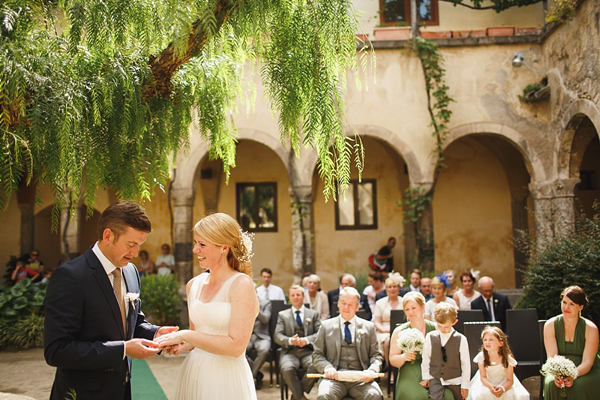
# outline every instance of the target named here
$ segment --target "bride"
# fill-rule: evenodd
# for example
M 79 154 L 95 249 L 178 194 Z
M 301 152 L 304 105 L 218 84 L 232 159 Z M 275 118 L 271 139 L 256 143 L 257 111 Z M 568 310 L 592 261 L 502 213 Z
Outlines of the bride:
M 192 350 L 183 363 L 177 387 L 176 400 L 206 399 L 211 400 L 227 400 L 232 399 L 255 400 L 256 396 L 252 374 L 244 355 L 259 309 L 253 281 L 250 262 L 252 242 L 249 234 L 242 231 L 236 221 L 227 214 L 215 213 L 202 218 L 194 227 L 194 251 L 202 268 L 209 270 L 190 280 L 186 287 L 188 301 L 190 328 L 162 336 L 157 339 L 161 347 L 174 354 L 179 354 L 184 350 Z

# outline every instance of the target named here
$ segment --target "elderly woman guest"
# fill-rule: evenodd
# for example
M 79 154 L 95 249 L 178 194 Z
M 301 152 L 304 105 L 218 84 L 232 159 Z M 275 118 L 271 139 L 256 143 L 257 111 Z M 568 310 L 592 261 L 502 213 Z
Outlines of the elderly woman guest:
M 472 273 L 467 271 L 462 273 L 460 277 L 463 287 L 463 289 L 459 290 L 454 293 L 453 298 L 456 303 L 461 310 L 471 310 L 471 302 L 481 295 L 480 291 L 474 290 L 475 278 Z
M 395 400 L 428 400 L 428 390 L 419 385 L 422 380 L 421 367 L 421 355 L 418 353 L 402 353 L 397 344 L 398 337 L 401 331 L 411 328 L 418 329 L 424 336 L 429 332 L 434 331 L 436 327 L 435 323 L 428 321 L 424 319 L 425 299 L 421 293 L 417 292 L 409 292 L 402 299 L 403 308 L 408 321 L 395 329 L 392 336 L 389 355 L 389 361 L 391 365 L 399 369 L 396 381 L 395 396 Z M 447 400 L 453 399 L 452 393 L 446 388 L 444 395 Z M 444 284 L 438 279 L 439 283 Z
M 374 322 L 376 330 L 378 342 L 380 344 L 386 364 L 388 364 L 389 351 L 390 329 L 391 310 L 401 309 L 401 302 L 402 298 L 398 296 L 400 287 L 403 286 L 405 279 L 398 273 L 391 273 L 385 282 L 385 286 L 387 297 L 384 297 L 376 301 L 374 316 Z
M 317 274 L 312 274 L 306 277 L 307 281 L 307 292 L 305 298 L 305 304 L 309 304 L 311 309 L 317 311 L 319 314 L 319 319 L 322 320 L 329 319 L 330 313 L 327 295 L 322 291 L 320 291 L 320 278 Z
M 456 302 L 452 299 L 446 296 L 446 286 L 438 277 L 434 277 L 431 282 L 431 287 L 432 293 L 434 297 L 425 304 L 425 319 L 432 321 L 434 320 L 434 316 L 433 318 L 435 308 L 439 303 L 444 302 L 457 306 Z
M 561 294 L 561 315 L 549 319 L 544 325 L 544 342 L 548 359 L 556 355 L 561 355 L 571 360 L 577 366 L 578 378 L 545 376 L 543 395 L 545 400 L 556 400 L 561 399 L 561 389 L 564 385 L 568 399 L 598 399 L 600 392 L 600 358 L 598 354 L 598 346 L 599 340 L 598 329 L 594 323 L 580 316 L 582 309 L 589 303 L 584 290 L 578 286 L 569 286 Z

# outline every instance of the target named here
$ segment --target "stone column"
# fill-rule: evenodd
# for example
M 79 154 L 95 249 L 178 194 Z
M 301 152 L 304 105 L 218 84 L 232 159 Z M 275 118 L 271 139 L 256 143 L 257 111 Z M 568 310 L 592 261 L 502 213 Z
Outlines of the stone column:
M 575 186 L 580 180 L 576 178 L 569 178 L 552 181 L 538 182 L 532 182 L 529 186 L 534 199 L 534 208 L 536 227 L 536 240 L 538 249 L 541 249 L 555 237 L 559 235 L 566 235 L 573 231 L 575 226 L 574 190 Z
M 21 214 L 21 224 L 20 247 L 20 254 L 30 253 L 34 248 L 34 204 L 18 204 Z
M 61 211 L 60 220 L 61 250 L 61 261 L 65 262 L 78 256 L 79 252 L 80 236 L 79 232 L 81 207 L 76 205 L 72 205 Z
M 294 274 L 294 284 L 300 284 L 302 277 L 305 272 L 315 272 L 314 257 L 315 259 L 314 247 L 313 199 L 311 185 L 290 187 L 290 192 L 292 207 L 292 252 L 293 250 L 292 259 Z
M 529 191 L 527 190 L 511 191 L 511 205 L 512 227 L 512 234 L 515 239 L 519 238 L 521 232 L 528 232 L 527 195 L 528 197 Z M 516 240 L 513 244 L 513 250 L 515 274 L 515 287 L 520 288 L 523 286 L 523 274 L 521 271 L 525 267 L 527 260 L 527 254 L 518 245 Z
M 180 283 L 184 286 L 193 276 L 193 238 L 192 229 L 194 224 L 193 217 L 194 192 L 192 188 L 173 188 L 170 192 L 173 208 L 173 239 L 175 246 L 174 256 L 176 260 L 176 271 L 178 275 Z

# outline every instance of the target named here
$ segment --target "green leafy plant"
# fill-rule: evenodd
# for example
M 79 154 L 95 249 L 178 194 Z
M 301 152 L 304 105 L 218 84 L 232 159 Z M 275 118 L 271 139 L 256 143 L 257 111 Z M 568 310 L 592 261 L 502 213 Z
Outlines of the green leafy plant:
M 560 23 L 565 22 L 572 19 L 575 15 L 575 2 L 572 0 L 555 0 L 553 5 L 548 11 L 545 20 L 546 24 L 556 23 Z
M 531 92 L 537 91 L 541 89 L 541 87 L 542 87 L 540 83 L 529 83 L 523 90 L 523 94 L 519 95 L 519 99 L 523 102 L 528 102 L 527 97 L 527 95 Z
M 173 324 L 177 325 L 179 320 L 182 302 L 179 292 L 180 287 L 176 275 L 172 274 L 168 275 L 154 275 L 144 276 L 141 280 L 141 293 L 142 309 L 150 321 L 158 325 L 168 325 Z
M 563 289 L 572 285 L 579 285 L 585 290 L 590 302 L 589 307 L 596 314 L 600 313 L 600 250 L 600 207 L 596 203 L 594 216 L 590 219 L 582 215 L 578 217 L 577 231 L 571 234 L 558 237 L 539 251 L 535 249 L 535 242 L 524 233 L 517 244 L 529 254 L 529 261 L 525 271 L 524 284 L 524 295 L 517 304 L 516 308 L 536 308 L 540 318 L 544 320 L 560 313 L 560 294 Z
M 46 284 L 33 284 L 30 279 L 23 279 L 10 288 L 6 287 L 0 287 L 0 348 L 5 348 L 24 349 L 43 346 L 43 337 L 44 319 L 42 306 L 46 291 Z

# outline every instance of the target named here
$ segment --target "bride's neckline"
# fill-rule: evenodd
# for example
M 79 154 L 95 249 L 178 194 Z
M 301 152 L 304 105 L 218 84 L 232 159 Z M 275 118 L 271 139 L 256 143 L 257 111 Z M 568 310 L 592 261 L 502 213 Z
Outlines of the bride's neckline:
M 202 291 L 203 286 L 209 284 L 211 275 L 208 273 L 207 277 L 201 282 L 200 291 L 197 297 L 197 300 L 204 304 L 211 303 L 212 303 L 215 298 L 217 298 L 217 297 L 226 285 L 227 282 L 233 278 L 239 274 L 235 273 L 231 275 L 231 276 L 221 283 L 220 287 L 219 287 L 211 298 L 207 301 L 205 301 L 201 299 Z

